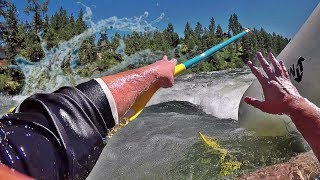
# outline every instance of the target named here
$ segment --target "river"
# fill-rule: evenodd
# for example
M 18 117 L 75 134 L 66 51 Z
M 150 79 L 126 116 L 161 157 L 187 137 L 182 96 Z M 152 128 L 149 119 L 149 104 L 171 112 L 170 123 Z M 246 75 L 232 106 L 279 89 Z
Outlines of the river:
M 289 136 L 281 137 L 257 137 L 241 128 L 237 121 L 238 106 L 243 93 L 253 80 L 253 76 L 248 69 L 236 69 L 223 71 L 182 76 L 176 79 L 174 87 L 167 89 L 161 89 L 152 99 L 142 114 L 135 120 L 117 132 L 108 142 L 95 167 L 88 179 L 226 179 L 269 165 L 285 161 L 301 150 L 295 149 L 295 140 Z M 222 147 L 226 149 L 232 157 L 241 163 L 240 169 L 232 171 L 227 175 L 221 175 L 222 168 L 219 156 L 210 148 L 204 145 L 199 137 L 198 131 L 216 139 Z

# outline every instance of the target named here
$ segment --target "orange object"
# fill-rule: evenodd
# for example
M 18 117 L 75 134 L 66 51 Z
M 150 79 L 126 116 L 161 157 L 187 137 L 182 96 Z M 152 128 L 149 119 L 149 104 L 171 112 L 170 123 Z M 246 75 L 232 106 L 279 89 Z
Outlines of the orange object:
M 8 167 L 3 164 L 0 163 L 0 180 L 34 180 L 34 178 L 32 178 L 17 171 Z

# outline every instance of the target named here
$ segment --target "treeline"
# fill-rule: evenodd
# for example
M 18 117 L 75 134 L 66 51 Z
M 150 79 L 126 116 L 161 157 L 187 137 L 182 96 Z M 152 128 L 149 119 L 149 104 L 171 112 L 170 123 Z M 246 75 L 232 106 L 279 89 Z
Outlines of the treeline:
M 227 38 L 239 33 L 243 30 L 236 14 L 232 14 L 229 19 L 228 27 L 228 31 L 224 32 L 221 26 L 217 25 L 214 18 L 209 19 L 209 23 L 208 27 L 204 26 L 198 21 L 193 28 L 189 22 L 186 22 L 183 38 L 178 36 L 170 22 L 163 31 L 156 31 L 134 32 L 131 34 L 121 36 L 117 33 L 109 38 L 107 32 L 102 32 L 97 37 L 93 36 L 84 42 L 79 50 L 80 64 L 85 66 L 78 72 L 83 76 L 88 76 L 97 71 L 103 71 L 123 61 L 123 57 L 114 52 L 120 43 L 121 38 L 126 44 L 125 54 L 130 55 L 142 50 L 147 49 L 154 51 L 161 51 L 165 54 L 169 54 L 174 50 L 173 56 L 181 60 L 192 57 L 221 42 Z M 7 48 L 7 55 L 6 60 L 7 64 L 15 64 L 14 58 L 18 55 L 22 56 L 28 60 L 34 62 L 40 61 L 43 58 L 44 54 L 40 44 L 40 39 L 37 34 L 43 31 L 43 37 L 46 42 L 49 49 L 55 47 L 61 41 L 65 41 L 83 32 L 88 28 L 83 19 L 84 12 L 80 9 L 77 16 L 69 15 L 66 10 L 61 7 L 60 10 L 51 16 L 47 14 L 49 1 L 27 0 L 28 4 L 24 13 L 32 17 L 32 22 L 23 22 L 18 19 L 18 13 L 15 5 L 5 0 L 0 0 L 0 19 L 4 19 L 0 24 L 0 47 Z M 196 67 L 192 68 L 192 72 L 220 70 L 228 68 L 235 68 L 242 67 L 247 59 L 253 59 L 256 51 L 260 51 L 265 53 L 270 51 L 277 55 L 290 40 L 274 33 L 270 34 L 263 29 L 254 29 L 252 34 L 248 35 L 224 49 Z M 11 93 L 16 93 L 22 85 L 23 79 L 21 73 L 1 67 L 0 71 L 3 72 L 0 78 L 0 91 L 7 91 Z M 8 81 L 15 82 L 16 88 L 6 85 Z M 67 64 L 64 66 L 65 74 L 69 72 Z

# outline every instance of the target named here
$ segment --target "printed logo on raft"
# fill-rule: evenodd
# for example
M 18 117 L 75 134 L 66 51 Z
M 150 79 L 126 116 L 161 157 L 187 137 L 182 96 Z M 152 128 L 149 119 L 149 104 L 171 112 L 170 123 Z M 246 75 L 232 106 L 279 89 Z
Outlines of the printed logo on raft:
M 303 75 L 303 64 L 302 62 L 306 59 L 302 57 L 301 56 L 298 60 L 296 67 L 295 68 L 295 64 L 294 64 L 289 68 L 289 72 L 290 78 L 294 78 L 295 81 L 299 83 L 300 82 L 301 82 Z

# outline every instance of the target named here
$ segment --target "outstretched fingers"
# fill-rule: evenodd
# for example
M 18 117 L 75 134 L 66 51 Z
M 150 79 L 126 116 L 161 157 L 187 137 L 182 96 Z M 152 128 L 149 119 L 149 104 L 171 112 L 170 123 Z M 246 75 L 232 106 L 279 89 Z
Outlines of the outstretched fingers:
M 261 85 L 265 85 L 263 84 L 267 83 L 268 80 L 267 79 L 263 74 L 260 69 L 259 69 L 255 66 L 253 65 L 251 61 L 248 61 L 247 63 L 252 72 L 257 78 Z
M 281 66 L 282 72 L 283 77 L 289 79 L 289 74 L 283 62 L 284 61 L 281 61 L 279 62 Z
M 275 77 L 274 76 L 273 71 L 269 64 L 263 56 L 261 52 L 258 52 L 257 55 L 257 57 L 262 67 L 266 73 L 269 78 Z
M 272 53 L 269 53 L 269 55 L 268 53 L 269 59 L 273 65 L 275 74 L 277 76 L 282 76 L 282 69 L 280 64 L 277 59 L 276 59 Z

